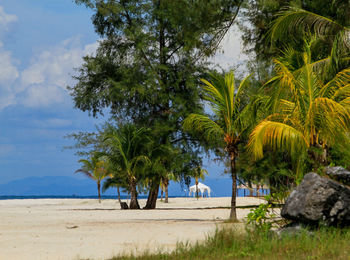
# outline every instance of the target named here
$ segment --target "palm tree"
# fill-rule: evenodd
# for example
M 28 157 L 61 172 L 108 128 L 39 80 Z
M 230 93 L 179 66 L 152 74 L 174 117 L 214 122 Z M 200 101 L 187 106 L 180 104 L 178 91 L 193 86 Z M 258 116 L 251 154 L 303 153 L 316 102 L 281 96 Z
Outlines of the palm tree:
M 101 203 L 101 192 L 100 194 L 101 186 L 101 181 L 105 178 L 109 176 L 110 174 L 108 171 L 108 165 L 107 158 L 103 156 L 102 157 L 100 153 L 96 152 L 95 152 L 91 155 L 90 159 L 82 159 L 78 161 L 83 164 L 82 168 L 77 170 L 75 173 L 81 172 L 91 179 L 95 181 L 96 181 L 97 185 L 98 193 L 99 203 Z
M 121 186 L 120 180 L 119 180 L 114 176 L 110 176 L 112 177 L 107 178 L 103 184 L 102 191 L 104 192 L 108 189 L 112 187 L 115 187 L 117 190 L 117 198 L 119 203 L 121 204 L 120 188 Z
M 350 27 L 332 19 L 295 7 L 291 7 L 279 13 L 278 19 L 275 19 L 269 32 L 269 38 L 273 41 L 279 42 L 295 43 L 299 44 L 303 42 L 303 39 L 310 37 L 310 35 L 314 35 L 318 41 L 315 41 L 315 45 L 317 49 L 314 56 L 318 56 L 317 65 L 325 65 L 328 67 L 324 71 L 324 77 L 328 81 L 334 77 L 336 73 L 349 66 L 350 58 Z M 326 47 L 325 50 L 331 50 L 328 56 L 324 57 L 320 57 L 320 46 Z
M 190 114 L 184 121 L 183 125 L 185 130 L 193 133 L 198 136 L 205 139 L 206 142 L 214 147 L 223 149 L 228 156 L 230 163 L 232 182 L 232 193 L 230 219 L 235 220 L 237 219 L 236 210 L 236 184 L 237 180 L 236 165 L 236 159 L 238 155 L 238 145 L 241 140 L 241 136 L 245 129 L 240 116 L 242 109 L 241 96 L 248 81 L 249 76 L 243 80 L 237 89 L 235 87 L 235 79 L 232 71 L 224 76 L 212 75 L 212 83 L 202 78 L 205 101 L 208 101 L 214 113 L 213 119 L 209 116 L 197 114 Z
M 345 147 L 349 145 L 348 133 L 350 129 L 350 69 L 346 69 L 336 74 L 334 78 L 329 81 L 324 83 L 320 78 L 321 77 L 314 68 L 314 64 L 311 60 L 310 46 L 305 45 L 305 50 L 302 54 L 303 65 L 299 68 L 293 68 L 292 63 L 285 59 L 279 59 L 275 60 L 275 64 L 276 76 L 266 83 L 265 87 L 273 89 L 272 93 L 273 113 L 258 124 L 252 132 L 248 146 L 250 150 L 256 158 L 262 158 L 265 147 L 275 150 L 283 149 L 288 151 L 298 164 L 300 157 L 306 151 L 312 160 L 314 170 L 318 165 L 327 163 L 327 149 L 333 145 L 342 145 Z
M 206 174 L 207 176 L 208 174 L 207 170 L 202 168 L 199 166 L 195 168 L 194 169 L 192 173 L 192 175 L 195 179 L 196 191 L 196 197 L 198 201 L 199 196 L 199 192 L 198 188 L 199 180 L 200 179 L 204 180 Z
M 350 32 L 350 27 L 349 27 L 329 18 L 322 16 L 318 14 L 295 7 L 289 7 L 289 8 L 279 13 L 278 17 L 273 23 L 269 33 L 272 40 L 276 39 L 280 39 L 284 37 L 298 34 L 303 36 L 310 33 L 310 32 L 314 34 L 318 37 L 326 37 L 333 40 L 339 37 L 345 41 L 349 40 L 346 34 Z M 288 39 L 291 40 L 290 36 Z
M 121 174 L 124 175 L 127 180 L 131 197 L 129 208 L 132 209 L 140 209 L 140 207 L 137 198 L 138 195 L 137 188 L 139 177 L 146 165 L 150 163 L 147 153 L 146 148 L 149 138 L 148 139 L 149 130 L 145 128 L 137 128 L 135 125 L 127 124 L 116 128 L 110 125 L 107 125 L 104 142 L 108 148 L 107 154 L 112 164 L 117 165 Z
M 178 181 L 179 177 L 174 174 L 175 173 L 169 172 L 168 173 L 161 177 L 161 199 L 162 201 L 163 193 L 164 191 L 165 195 L 164 203 L 168 203 L 168 189 L 170 182 L 170 180 L 177 181 Z

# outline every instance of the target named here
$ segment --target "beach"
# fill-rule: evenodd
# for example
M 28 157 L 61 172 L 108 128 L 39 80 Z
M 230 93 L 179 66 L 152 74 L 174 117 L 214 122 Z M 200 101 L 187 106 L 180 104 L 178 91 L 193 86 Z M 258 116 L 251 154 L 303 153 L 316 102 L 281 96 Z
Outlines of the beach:
M 131 252 L 137 254 L 146 250 L 153 252 L 160 250 L 164 251 L 173 250 L 176 246 L 177 242 L 192 243 L 198 240 L 203 240 L 217 228 L 223 225 L 223 221 L 229 217 L 230 198 L 226 197 L 219 198 L 169 198 L 169 204 L 158 201 L 156 210 L 120 210 L 119 203 L 115 200 L 104 200 L 100 203 L 94 199 L 42 199 L 4 200 L 0 201 L 0 260 L 53 259 L 106 259 L 115 255 L 126 254 Z M 257 205 L 265 201 L 261 199 L 249 197 L 237 197 L 237 206 Z M 250 209 L 237 209 L 238 218 L 243 219 L 249 213 Z M 141 207 L 146 203 L 142 198 L 139 202 Z

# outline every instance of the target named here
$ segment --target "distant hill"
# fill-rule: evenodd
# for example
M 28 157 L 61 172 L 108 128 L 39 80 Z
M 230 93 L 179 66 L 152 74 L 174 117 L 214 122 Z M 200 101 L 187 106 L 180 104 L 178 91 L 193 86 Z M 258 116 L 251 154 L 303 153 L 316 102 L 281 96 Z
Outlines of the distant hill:
M 11 196 L 30 196 L 34 195 L 41 196 L 47 195 L 60 196 L 66 196 L 77 195 L 84 196 L 95 195 L 97 190 L 96 185 L 93 181 L 88 179 L 84 180 L 72 177 L 62 176 L 46 176 L 44 177 L 29 177 L 9 182 L 9 183 L 0 185 L 0 195 L 2 196 L 6 195 Z
M 93 196 L 97 195 L 96 183 L 88 179 L 80 179 L 72 177 L 62 176 L 46 176 L 44 177 L 28 177 L 23 179 L 12 181 L 8 183 L 0 185 L 0 196 L 70 196 L 74 195 L 79 196 Z M 210 178 L 208 177 L 202 182 L 211 187 L 212 191 L 212 196 L 231 196 L 231 189 L 232 183 L 229 178 Z M 180 184 L 172 182 L 169 187 L 169 196 L 188 196 L 187 187 L 181 187 Z M 116 196 L 116 189 L 111 189 L 102 195 Z M 194 186 L 194 183 L 190 184 Z

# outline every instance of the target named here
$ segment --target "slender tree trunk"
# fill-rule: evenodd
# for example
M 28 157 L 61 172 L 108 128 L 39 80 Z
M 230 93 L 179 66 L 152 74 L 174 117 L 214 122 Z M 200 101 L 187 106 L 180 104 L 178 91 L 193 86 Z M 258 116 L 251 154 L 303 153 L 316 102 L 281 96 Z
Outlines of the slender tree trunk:
M 161 195 L 160 198 L 162 202 L 163 199 L 163 190 L 161 186 Z
M 253 191 L 252 186 L 252 184 L 250 180 L 249 179 L 248 184 L 249 196 L 253 196 L 253 192 L 251 191 Z
M 198 179 L 196 176 L 195 180 L 196 190 L 196 195 L 197 201 L 199 199 L 199 195 L 198 184 Z
M 159 189 L 160 184 L 159 181 L 152 181 L 151 187 L 149 193 L 146 205 L 144 208 L 145 209 L 154 209 L 156 208 L 156 204 L 158 195 Z
M 327 165 L 327 158 L 328 154 L 327 147 L 323 147 L 322 144 L 316 143 L 310 147 L 314 149 L 309 149 L 308 153 L 309 155 L 309 157 L 313 163 L 313 171 L 317 171 L 317 170 L 320 166 L 324 166 Z
M 140 209 L 140 207 L 137 198 L 137 187 L 136 189 L 137 184 L 135 179 L 133 177 L 130 182 L 130 195 L 131 195 L 129 208 L 132 209 Z
M 164 178 L 164 182 L 165 194 L 165 201 L 163 202 L 168 203 L 168 192 L 169 180 L 167 177 L 165 180 Z
M 119 186 L 117 186 L 117 196 L 119 203 L 121 203 L 120 192 Z
M 231 204 L 230 219 L 233 220 L 237 220 L 236 207 L 236 201 L 237 183 L 237 177 L 236 170 L 235 157 L 232 153 L 230 156 L 231 175 L 232 179 L 232 191 Z
M 100 192 L 101 186 L 100 182 L 97 182 L 98 194 L 99 203 L 101 203 L 101 196 Z

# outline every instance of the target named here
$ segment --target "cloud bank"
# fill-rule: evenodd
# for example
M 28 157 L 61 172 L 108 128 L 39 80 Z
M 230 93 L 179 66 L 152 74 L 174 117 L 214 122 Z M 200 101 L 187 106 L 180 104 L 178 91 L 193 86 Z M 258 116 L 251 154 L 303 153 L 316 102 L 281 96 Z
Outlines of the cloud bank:
M 83 46 L 79 36 L 74 36 L 61 42 L 54 46 L 42 51 L 38 54 L 33 56 L 29 65 L 20 71 L 18 67 L 20 62 L 14 59 L 12 53 L 4 48 L 4 44 L 0 41 L 0 110 L 12 105 L 22 105 L 26 107 L 46 107 L 54 105 L 59 105 L 70 104 L 70 98 L 66 90 L 66 86 L 73 83 L 72 79 L 73 69 L 80 66 L 83 61 L 83 56 L 91 54 L 97 49 L 98 42 Z M 16 15 L 7 14 L 0 5 L 0 31 L 9 30 L 9 25 L 19 20 Z

